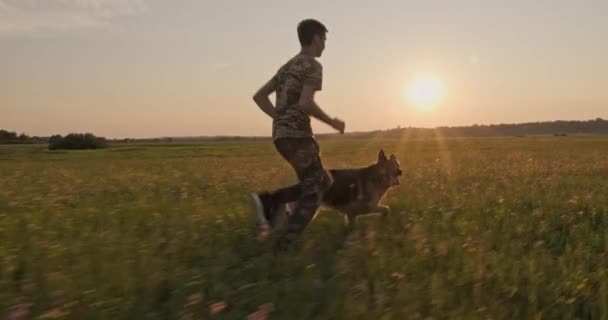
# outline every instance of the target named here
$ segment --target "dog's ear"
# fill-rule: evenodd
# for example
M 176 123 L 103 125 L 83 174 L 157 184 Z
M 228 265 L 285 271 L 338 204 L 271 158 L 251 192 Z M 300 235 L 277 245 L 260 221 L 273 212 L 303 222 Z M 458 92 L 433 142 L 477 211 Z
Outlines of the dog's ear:
M 396 160 L 396 156 L 393 154 L 390 155 L 390 160 Z
M 378 154 L 378 161 L 377 161 L 378 163 L 382 163 L 386 161 L 387 159 L 383 150 L 384 149 L 380 149 L 379 153 Z

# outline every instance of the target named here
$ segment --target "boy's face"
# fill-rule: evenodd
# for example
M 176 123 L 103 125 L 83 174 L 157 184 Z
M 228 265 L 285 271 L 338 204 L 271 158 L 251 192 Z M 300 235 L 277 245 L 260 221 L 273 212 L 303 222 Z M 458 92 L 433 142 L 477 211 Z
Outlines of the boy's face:
M 315 35 L 313 38 L 313 45 L 316 47 L 317 51 L 317 57 L 321 57 L 322 54 L 325 48 L 326 36 L 326 34 L 322 34 L 324 35 Z

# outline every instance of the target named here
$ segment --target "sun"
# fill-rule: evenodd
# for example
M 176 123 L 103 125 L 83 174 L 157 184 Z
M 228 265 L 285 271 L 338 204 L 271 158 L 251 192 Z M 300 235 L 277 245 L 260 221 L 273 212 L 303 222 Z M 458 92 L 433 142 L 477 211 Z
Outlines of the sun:
M 436 105 L 439 101 L 441 97 L 441 85 L 438 79 L 433 74 L 417 74 L 410 83 L 407 89 L 407 99 L 416 105 L 417 107 L 426 108 Z

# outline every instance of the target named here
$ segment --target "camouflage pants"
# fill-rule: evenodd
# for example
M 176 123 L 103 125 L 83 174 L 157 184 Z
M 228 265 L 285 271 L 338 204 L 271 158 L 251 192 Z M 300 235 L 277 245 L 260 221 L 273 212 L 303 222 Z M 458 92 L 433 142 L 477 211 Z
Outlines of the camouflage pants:
M 312 138 L 281 138 L 274 141 L 275 146 L 278 151 L 289 163 L 295 171 L 299 180 L 299 183 L 285 188 L 279 189 L 271 193 L 272 198 L 275 203 L 281 203 L 296 202 L 295 208 L 287 222 L 286 232 L 284 236 L 280 241 L 289 243 L 295 239 L 299 233 L 301 233 L 315 214 L 320 205 L 324 192 L 331 186 L 332 180 L 330 175 L 323 167 L 320 157 L 320 150 L 316 141 Z

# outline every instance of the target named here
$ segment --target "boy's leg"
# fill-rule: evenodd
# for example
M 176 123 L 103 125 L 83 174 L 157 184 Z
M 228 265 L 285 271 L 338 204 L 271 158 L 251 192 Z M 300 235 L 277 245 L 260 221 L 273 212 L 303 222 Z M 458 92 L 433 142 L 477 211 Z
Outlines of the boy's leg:
M 256 215 L 256 222 L 257 236 L 258 240 L 262 240 L 271 234 L 271 226 L 273 226 L 277 218 L 285 212 L 285 204 L 289 202 L 295 202 L 300 196 L 301 190 L 300 183 L 271 192 L 255 192 L 251 194 L 252 201 Z M 291 164 L 293 157 L 301 144 L 302 139 L 283 138 L 274 141 L 275 149 Z
M 251 194 L 256 213 L 256 222 L 258 235 L 258 239 L 262 239 L 269 235 L 271 227 L 279 216 L 284 213 L 286 203 L 295 201 L 299 198 L 300 192 L 300 188 L 299 183 L 294 185 L 276 190 L 272 192 L 260 192 Z M 274 141 L 275 148 L 289 163 L 300 143 L 301 139 L 283 138 Z
M 302 184 L 298 183 L 291 186 L 286 187 L 278 189 L 274 191 L 267 193 L 269 198 L 276 204 L 284 204 L 297 201 L 301 194 L 301 185 Z
M 299 197 L 301 193 L 301 187 L 299 183 L 291 186 L 275 190 L 276 191 L 268 192 L 252 193 L 252 198 L 258 214 L 258 225 L 268 225 L 268 227 L 274 227 L 277 220 L 280 216 L 285 214 L 286 206 L 287 203 L 295 202 Z M 263 212 L 263 215 L 258 213 Z
M 278 151 L 290 164 L 295 170 L 300 182 L 294 185 L 271 192 L 257 193 L 252 194 L 253 201 L 256 208 L 259 240 L 265 238 L 270 234 L 270 226 L 280 214 L 284 212 L 286 203 L 296 201 L 296 206 L 289 218 L 285 239 L 295 239 L 313 217 L 321 203 L 322 194 L 331 184 L 331 178 L 323 167 L 319 155 L 319 146 L 313 138 L 283 138 L 275 141 L 275 146 Z
M 297 196 L 296 205 L 294 210 L 288 220 L 286 232 L 279 240 L 277 244 L 280 247 L 284 247 L 297 238 L 315 214 L 320 205 L 324 193 L 331 184 L 331 178 L 323 167 L 319 154 L 319 148 L 315 140 L 311 138 L 309 139 L 298 139 L 298 141 L 293 143 L 284 156 L 292 166 L 296 172 L 300 181 L 297 189 L 295 186 L 285 189 L 279 194 L 286 197 L 284 199 L 291 200 L 294 195 Z

